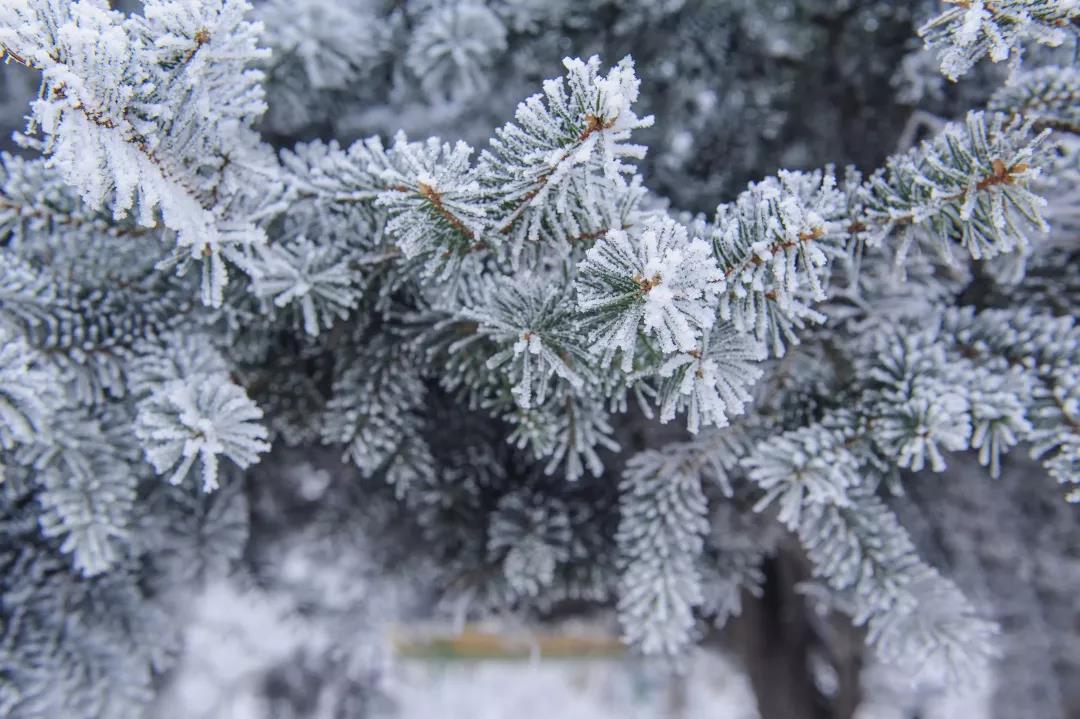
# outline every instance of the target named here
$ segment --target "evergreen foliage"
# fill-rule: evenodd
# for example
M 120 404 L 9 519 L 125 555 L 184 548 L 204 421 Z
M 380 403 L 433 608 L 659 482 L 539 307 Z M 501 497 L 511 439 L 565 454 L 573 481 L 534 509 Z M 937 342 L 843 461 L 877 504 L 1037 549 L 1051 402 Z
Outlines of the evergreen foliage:
M 349 536 L 363 522 L 389 558 L 418 557 L 434 601 L 469 616 L 507 609 L 546 617 L 588 606 L 614 608 L 629 646 L 672 659 L 769 588 L 767 567 L 777 556 L 796 556 L 816 605 L 849 615 L 879 659 L 925 675 L 954 677 L 1014 662 L 1009 616 L 971 588 L 964 561 L 936 555 L 927 537 L 950 532 L 951 474 L 969 453 L 989 477 L 976 494 L 995 495 L 1023 450 L 1041 465 L 1028 482 L 1062 485 L 1067 501 L 1080 502 L 1080 285 L 1078 277 L 1080 76 L 1065 48 L 1038 50 L 1000 87 L 974 69 L 981 58 L 1018 60 L 1025 43 L 1067 47 L 1080 29 L 1080 7 L 1072 0 L 963 0 L 942 8 L 791 2 L 438 2 L 149 0 L 127 13 L 102 0 L 6 0 L 0 7 L 0 55 L 42 82 L 12 149 L 0 158 L 0 710 L 13 717 L 140 716 L 177 653 L 174 608 L 201 580 L 245 564 L 291 522 Z M 771 113 L 829 26 L 838 42 L 862 42 L 847 24 L 919 30 L 952 81 L 969 71 L 978 99 L 942 109 L 928 136 L 860 169 L 821 166 L 794 142 L 780 164 L 754 160 L 754 180 L 735 192 L 730 168 L 692 175 L 693 142 L 713 165 L 725 163 L 709 116 L 735 112 L 748 145 L 761 149 L 793 129 L 791 111 Z M 749 68 L 727 96 L 708 95 L 725 62 L 754 65 L 754 51 L 779 80 L 761 91 Z M 654 72 L 621 53 L 661 27 L 673 64 Z M 560 35 L 587 56 L 550 64 Z M 655 140 L 661 156 L 650 160 L 640 139 Z

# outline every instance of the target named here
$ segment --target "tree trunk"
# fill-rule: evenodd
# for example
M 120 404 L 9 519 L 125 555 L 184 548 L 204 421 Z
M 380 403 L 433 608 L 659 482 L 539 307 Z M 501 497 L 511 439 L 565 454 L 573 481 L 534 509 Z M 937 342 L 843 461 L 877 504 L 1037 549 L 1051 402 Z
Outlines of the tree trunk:
M 861 662 L 861 642 L 851 642 L 855 632 L 847 626 L 821 626 L 829 636 L 824 638 L 804 598 L 795 591 L 795 585 L 805 577 L 798 558 L 782 552 L 764 564 L 766 579 L 761 599 L 749 597 L 741 616 L 731 624 L 727 636 L 741 657 L 754 689 L 762 719 L 851 719 L 860 699 L 858 681 Z M 816 659 L 827 662 L 835 673 L 835 686 L 827 687 L 828 695 L 824 694 L 815 681 L 811 663 Z

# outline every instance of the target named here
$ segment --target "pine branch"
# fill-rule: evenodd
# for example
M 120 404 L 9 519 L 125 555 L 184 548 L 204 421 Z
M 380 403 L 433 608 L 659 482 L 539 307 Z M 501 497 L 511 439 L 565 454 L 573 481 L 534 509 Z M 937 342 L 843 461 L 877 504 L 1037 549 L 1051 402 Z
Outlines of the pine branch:
M 1052 66 L 1023 73 L 1012 79 L 1010 83 L 996 91 L 988 103 L 988 110 L 1020 116 L 1032 120 L 1035 131 L 1047 129 L 1060 133 L 1080 135 L 1080 68 Z
M 194 123 L 201 133 L 190 133 L 191 124 L 182 120 L 201 102 L 218 101 L 220 117 L 232 115 L 250 124 L 262 110 L 258 90 L 240 91 L 217 79 L 202 60 L 203 48 L 212 45 L 217 56 L 235 58 L 213 70 L 220 73 L 237 72 L 253 84 L 259 77 L 243 71 L 244 62 L 257 57 L 252 27 L 241 18 L 248 6 L 241 0 L 205 0 L 193 14 L 171 0 L 148 2 L 144 18 L 127 18 L 88 2 L 44 6 L 20 0 L 0 11 L 0 44 L 43 73 L 43 97 L 34 107 L 34 118 L 47 138 L 45 146 L 68 181 L 78 189 L 88 207 L 97 208 L 108 203 L 118 219 L 135 208 L 140 226 L 153 227 L 157 210 L 166 226 L 176 231 L 178 247 L 190 254 L 190 259 L 206 264 L 203 298 L 207 304 L 221 305 L 226 274 L 222 253 L 237 260 L 236 249 L 266 241 L 255 227 L 225 216 L 213 199 L 221 180 L 207 172 L 211 158 L 226 158 L 235 153 L 257 155 L 257 139 L 251 133 L 246 147 L 233 148 L 237 139 L 221 137 L 214 123 Z M 155 46 L 155 36 L 168 32 L 187 39 L 183 50 Z M 190 80 L 200 77 L 202 97 L 191 95 Z M 156 106 L 159 121 L 144 109 Z M 211 98 L 218 90 L 232 93 Z M 110 88 L 113 74 L 119 86 Z M 111 75 L 97 70 L 109 66 Z
M 1048 231 L 1041 211 L 1047 202 L 1028 188 L 1043 158 L 1038 149 L 1047 132 L 1033 134 L 1031 121 L 1008 120 L 1004 115 L 969 112 L 963 125 L 950 125 L 936 138 L 902 156 L 891 158 L 885 167 L 867 181 L 858 198 L 862 205 L 855 220 L 871 242 L 879 242 L 898 229 L 897 261 L 901 263 L 915 237 L 912 230 L 924 228 L 928 233 L 926 240 L 950 263 L 957 263 L 953 243 L 959 243 L 973 259 L 985 259 L 1027 247 L 1029 230 Z
M 649 452 L 636 455 L 627 465 L 620 488 L 620 524 L 616 539 L 622 559 L 622 574 L 619 586 L 618 610 L 625 641 L 640 648 L 646 654 L 679 655 L 693 639 L 695 628 L 694 608 L 703 603 L 701 576 L 697 566 L 703 547 L 703 537 L 708 529 L 706 500 L 701 488 L 699 474 L 686 464 L 688 458 L 669 451 L 665 453 Z
M 946 0 L 946 4 L 953 5 L 921 27 L 918 32 L 929 47 L 940 49 L 942 72 L 954 82 L 984 56 L 988 55 L 995 64 L 1011 57 L 1018 64 L 1024 41 L 1031 40 L 1052 47 L 1060 46 L 1072 35 L 1080 35 L 1080 8 L 1071 0 Z

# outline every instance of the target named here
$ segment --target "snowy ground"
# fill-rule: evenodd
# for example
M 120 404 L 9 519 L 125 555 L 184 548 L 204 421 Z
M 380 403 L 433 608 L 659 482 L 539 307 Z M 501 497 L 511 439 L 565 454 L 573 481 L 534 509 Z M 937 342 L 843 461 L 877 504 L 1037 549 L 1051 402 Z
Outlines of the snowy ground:
M 418 660 L 401 661 L 393 672 L 392 695 L 396 698 L 401 719 L 430 719 L 435 716 L 450 719 L 646 719 L 755 719 L 758 715 L 749 683 L 725 658 L 702 652 L 694 658 L 688 675 L 681 679 L 659 675 L 655 670 L 625 659 L 450 662 Z
M 698 652 L 692 659 L 685 677 L 674 677 L 660 668 L 626 656 L 580 659 L 531 657 L 523 658 L 476 659 L 393 657 L 389 644 L 394 628 L 385 627 L 381 637 L 375 632 L 357 639 L 373 646 L 355 646 L 368 677 L 377 675 L 386 716 L 401 719 L 551 719 L 656 719 L 755 719 L 758 715 L 748 679 L 728 660 L 714 653 Z M 260 593 L 244 591 L 226 582 L 210 586 L 192 607 L 193 616 L 185 637 L 186 650 L 181 665 L 154 714 L 162 719 L 266 719 L 273 714 L 267 696 L 267 676 L 302 657 L 331 652 L 338 638 Z M 326 702 L 316 700 L 310 718 L 321 719 Z
M 211 585 L 192 603 L 183 659 L 151 716 L 162 719 L 266 719 L 284 717 L 320 719 L 381 717 L 407 719 L 757 719 L 756 703 L 747 676 L 730 660 L 714 652 L 699 651 L 691 656 L 685 675 L 677 676 L 628 655 L 582 658 L 542 657 L 475 659 L 441 656 L 394 655 L 395 637 L 416 633 L 416 628 L 362 621 L 348 630 L 344 624 L 302 616 L 285 597 L 244 590 L 225 580 Z M 924 719 L 982 719 L 989 716 L 988 693 L 973 690 L 949 697 L 927 696 L 917 715 Z M 868 696 L 856 719 L 911 719 L 915 707 L 896 707 L 890 687 L 898 679 L 882 669 L 866 675 Z M 340 714 L 339 695 L 358 688 L 361 695 L 376 696 L 375 711 L 354 709 Z M 282 712 L 282 690 L 296 697 Z M 439 632 L 437 627 L 420 629 L 421 636 Z M 579 636 L 589 629 L 570 627 Z M 441 636 L 454 637 L 444 626 Z

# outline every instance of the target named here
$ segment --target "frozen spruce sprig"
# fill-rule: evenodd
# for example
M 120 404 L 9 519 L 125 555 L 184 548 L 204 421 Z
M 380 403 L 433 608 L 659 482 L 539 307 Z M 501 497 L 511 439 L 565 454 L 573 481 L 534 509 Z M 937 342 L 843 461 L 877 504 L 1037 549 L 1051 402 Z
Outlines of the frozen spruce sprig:
M 1002 113 L 1017 114 L 1034 121 L 1036 127 L 1080 134 L 1080 68 L 1073 66 L 1051 66 L 1020 73 L 993 95 L 988 103 L 988 109 Z
M 399 133 L 387 155 L 391 164 L 378 175 L 386 190 L 380 194 L 377 203 L 388 210 L 387 233 L 407 258 L 426 257 L 430 269 L 437 269 L 450 259 L 485 247 L 486 209 L 481 197 L 475 169 L 471 163 L 472 148 L 462 141 L 452 145 L 434 139 L 410 143 L 403 133 Z
M 491 76 L 490 69 L 495 60 L 506 50 L 506 29 L 495 12 L 485 4 L 469 1 L 433 6 L 422 18 L 410 37 L 404 60 L 426 94 L 431 98 L 447 100 L 467 98 L 487 89 Z
M 591 357 L 576 317 L 570 292 L 553 277 L 527 277 L 501 280 L 490 283 L 481 302 L 460 312 L 463 318 L 477 323 L 476 338 L 491 342 L 495 351 L 486 362 L 486 368 L 505 374 L 512 385 L 511 392 L 517 405 L 524 410 L 547 401 L 553 379 L 557 378 L 580 390 L 584 382 L 581 370 L 590 366 Z
M 939 473 L 946 468 L 945 451 L 956 451 L 968 448 L 971 431 L 969 420 L 969 406 L 965 397 L 957 393 L 935 394 L 934 389 L 943 389 L 924 382 L 905 396 L 892 395 L 878 408 L 873 437 L 880 447 L 895 458 L 898 466 L 920 472 L 926 465 Z
M 598 451 L 619 452 L 620 446 L 613 438 L 614 431 L 611 411 L 606 406 L 603 398 L 588 392 L 575 393 L 569 385 L 560 382 L 553 390 L 547 402 L 528 411 L 518 409 L 504 414 L 503 418 L 515 427 L 508 439 L 520 449 L 528 447 L 537 460 L 546 459 L 544 474 L 553 475 L 558 470 L 567 480 L 576 481 L 588 472 L 594 477 L 601 477 L 606 466 Z
M 983 386 L 972 391 L 969 402 L 972 421 L 971 448 L 977 450 L 979 463 L 988 468 L 991 478 L 1001 477 L 1001 458 L 1024 438 L 1030 436 L 1033 426 L 1027 416 L 1025 401 L 1031 395 L 1030 380 L 1021 372 L 995 373 L 982 371 Z
M 802 173 L 781 171 L 777 176 L 751 185 L 734 202 L 718 206 L 711 232 L 713 250 L 727 281 L 721 286 L 719 317 L 732 322 L 739 331 L 751 333 L 776 356 L 783 355 L 786 344 L 798 344 L 797 332 L 808 322 L 820 322 L 825 318 L 810 305 L 826 299 L 826 282 L 831 258 L 842 252 L 846 238 L 845 201 L 831 173 Z
M 502 496 L 492 514 L 487 537 L 487 554 L 501 564 L 511 597 L 537 597 L 553 583 L 557 569 L 570 559 L 573 537 L 568 508 L 561 500 L 526 489 L 519 489 Z
M 926 45 L 939 51 L 942 71 L 948 78 L 955 81 L 983 57 L 988 55 L 994 63 L 1009 59 L 1018 64 L 1023 51 L 1023 43 L 1030 41 L 1056 48 L 1079 33 L 1080 5 L 1076 0 L 946 0 L 948 8 L 919 29 L 919 35 L 924 38 Z
M 168 482 L 178 484 L 186 479 L 196 460 L 200 460 L 203 491 L 211 491 L 217 488 L 220 456 L 224 456 L 243 469 L 255 463 L 259 455 L 269 449 L 266 429 L 258 423 L 263 413 L 247 396 L 243 390 L 222 374 L 211 374 L 169 381 L 141 402 L 135 424 L 135 432 L 150 462 L 159 473 L 168 475 Z
M 851 228 L 876 243 L 893 234 L 899 235 L 895 251 L 896 263 L 902 263 L 913 242 L 919 241 L 954 265 L 960 262 L 957 245 L 972 259 L 986 259 L 1028 247 L 1030 234 L 1049 230 L 1042 216 L 1047 202 L 1028 188 L 1038 176 L 1042 142 L 1050 131 L 1034 132 L 1032 121 L 996 113 L 970 112 L 963 123 L 950 123 L 938 136 L 903 155 L 894 156 L 866 182 L 859 199 L 863 206 Z
M 848 491 L 863 482 L 858 459 L 848 445 L 855 434 L 845 421 L 820 423 L 779 434 L 757 444 L 742 461 L 748 478 L 765 492 L 754 508 L 759 512 L 774 503 L 778 504 L 778 520 L 792 530 L 799 526 L 804 508 L 815 505 L 849 506 Z
M 643 158 L 646 148 L 629 142 L 632 131 L 652 125 L 652 116 L 639 118 L 631 107 L 638 97 L 639 85 L 632 61 L 627 57 L 605 75 L 600 74 L 600 59 L 594 56 L 586 60 L 565 58 L 566 77 L 545 81 L 542 94 L 532 96 L 518 106 L 514 121 L 499 129 L 479 160 L 478 177 L 492 203 L 493 237 L 508 243 L 510 258 L 517 262 L 526 246 L 542 243 L 564 251 L 577 240 L 610 229 L 608 208 L 634 188 L 620 177 L 635 172 L 634 165 L 626 161 Z
M 258 26 L 243 18 L 250 6 L 242 0 L 220 0 L 194 3 L 175 0 L 146 0 L 141 15 L 126 16 L 98 2 L 39 2 L 14 0 L 0 4 L 0 53 L 42 73 L 41 97 L 32 105 L 31 129 L 44 135 L 44 149 L 67 182 L 77 189 L 88 208 L 109 207 L 117 220 L 133 212 L 139 224 L 150 228 L 160 222 L 175 233 L 178 262 L 200 264 L 204 277 L 202 296 L 207 304 L 221 305 L 227 276 L 225 257 L 240 262 L 247 247 L 265 242 L 264 233 L 222 199 L 250 191 L 251 169 L 267 166 L 267 152 L 251 127 L 264 110 L 259 72 L 249 66 L 265 55 L 257 46 Z
M 354 463 L 367 478 L 386 469 L 386 480 L 402 491 L 414 474 L 429 475 L 433 472 L 432 459 L 423 439 L 423 419 L 420 410 L 428 399 L 418 364 L 404 346 L 380 336 L 362 344 L 341 360 L 321 422 L 320 430 L 324 444 L 339 446 L 343 451 L 343 459 Z
M 19 444 L 31 443 L 46 429 L 53 407 L 57 403 L 56 388 L 59 379 L 45 368 L 25 341 L 0 323 L 0 449 L 8 450 Z
M 725 287 L 723 274 L 713 258 L 708 243 L 698 238 L 688 239 L 686 228 L 666 217 L 653 217 L 640 230 L 613 230 L 603 237 L 589 250 L 580 266 L 577 284 L 579 309 L 592 327 L 591 340 L 597 344 L 605 365 L 610 363 L 617 352 L 621 352 L 623 371 L 631 371 L 639 330 L 656 339 L 663 353 L 694 351 L 702 334 L 714 325 L 716 297 Z
M 868 643 L 886 660 L 914 672 L 963 674 L 994 657 L 996 625 L 980 617 L 968 600 L 956 586 L 921 559 L 899 519 L 874 492 L 881 480 L 874 463 L 865 461 L 853 414 L 842 412 L 827 416 L 822 422 L 780 434 L 758 443 L 743 461 L 750 480 L 766 492 L 754 508 L 759 511 L 777 502 L 779 520 L 797 535 L 818 577 L 828 587 L 837 606 L 851 613 L 856 624 L 868 625 Z
M 945 471 L 948 453 L 969 449 L 978 450 L 979 461 L 990 469 L 991 476 L 1000 476 L 1001 457 L 1017 444 L 1030 438 L 1035 379 L 1018 363 L 1014 363 L 967 342 L 965 328 L 977 323 L 974 310 L 938 310 L 892 327 L 884 326 L 872 335 L 859 350 L 854 362 L 854 375 L 861 378 L 865 389 L 856 404 L 867 429 L 866 436 L 871 439 L 880 455 L 903 469 Z
M 905 333 L 883 333 L 877 337 L 874 352 L 870 353 L 866 363 L 858 365 L 860 373 L 870 381 L 873 387 L 863 399 L 867 412 L 873 416 L 871 435 L 886 454 L 902 468 L 920 471 L 927 465 L 937 473 L 945 469 L 945 452 L 966 449 L 971 435 L 970 404 L 962 376 L 966 366 L 958 368 L 946 354 L 946 348 L 937 339 L 936 327 L 931 324 L 929 331 L 919 332 L 912 327 Z
M 996 624 L 981 617 L 959 588 L 920 558 L 910 537 L 888 505 L 864 486 L 849 491 L 843 504 L 824 502 L 809 505 L 794 528 L 812 564 L 815 577 L 821 579 L 832 592 L 837 604 L 851 613 L 856 624 L 868 626 L 867 641 L 882 659 L 903 668 L 911 676 L 967 678 L 998 654 L 995 638 L 999 631 Z
M 678 655 L 696 637 L 694 609 L 703 603 L 701 574 L 698 566 L 709 524 L 706 516 L 708 505 L 701 484 L 701 462 L 695 452 L 644 451 L 627 462 L 620 488 L 620 521 L 616 538 L 621 564 L 617 609 L 624 639 L 647 654 Z
M 230 368 L 225 358 L 215 346 L 207 334 L 195 332 L 188 333 L 168 332 L 153 341 L 145 340 L 135 345 L 136 356 L 129 365 L 126 377 L 128 390 L 133 397 L 144 398 L 163 388 L 168 383 L 176 380 L 193 381 L 197 377 L 209 375 L 226 375 Z
M 351 310 L 356 307 L 360 293 L 357 274 L 348 267 L 348 256 L 342 248 L 329 244 L 318 244 L 301 236 L 292 241 L 268 247 L 259 253 L 257 261 L 252 263 L 253 290 L 257 296 L 269 299 L 278 308 L 294 308 L 299 315 L 305 332 L 310 335 L 317 335 L 321 329 L 329 329 L 336 320 L 347 318 Z
M 1021 375 L 1023 392 L 1016 392 L 1016 383 L 995 388 L 983 382 L 977 400 L 981 399 L 986 389 L 1008 390 L 1023 407 L 1023 422 L 1013 421 L 1008 428 L 1020 441 L 1029 442 L 1032 457 L 1041 460 L 1051 476 L 1069 488 L 1067 499 L 1080 502 L 1080 432 L 1080 373 L 1075 369 L 1080 363 L 1080 331 L 1073 317 L 1037 313 L 1029 308 L 988 310 L 977 314 L 971 311 L 957 310 L 947 313 L 944 322 L 963 353 L 980 360 L 980 364 L 991 366 L 987 358 L 995 358 Z M 996 403 L 999 411 L 1007 406 L 999 399 Z M 1009 438 L 999 432 L 999 438 Z
M 55 414 L 51 423 L 49 440 L 27 448 L 18 459 L 23 468 L 32 468 L 34 482 L 40 486 L 38 497 L 42 512 L 38 520 L 43 536 L 61 539 L 60 551 L 70 555 L 75 568 L 88 578 L 114 568 L 130 550 L 134 538 L 131 525 L 136 509 L 136 486 L 143 472 L 125 414 L 104 412 L 101 417 L 81 409 L 62 409 Z
M 294 132 L 313 122 L 326 118 L 336 107 L 334 93 L 346 92 L 358 82 L 376 71 L 377 64 L 385 56 L 390 33 L 385 23 L 378 22 L 374 8 L 364 1 L 312 0 L 297 3 L 290 0 L 271 0 L 255 5 L 254 12 L 264 29 L 263 42 L 271 51 L 269 58 L 262 63 L 266 74 L 268 124 L 279 132 Z
M 638 95 L 638 82 L 629 59 L 602 75 L 598 57 L 586 61 L 566 58 L 567 76 L 546 81 L 543 92 L 519 104 L 513 121 L 500 128 L 474 164 L 471 147 L 464 143 L 410 142 L 400 133 L 388 150 L 376 137 L 357 142 L 344 151 L 335 144 L 312 143 L 283 154 L 287 183 L 302 210 L 321 213 L 320 219 L 342 219 L 344 231 L 353 234 L 352 217 L 373 225 L 372 234 L 382 237 L 381 227 L 385 222 L 387 243 L 408 259 L 423 258 L 427 271 L 444 278 L 463 256 L 484 251 L 494 253 L 518 266 L 527 247 L 531 264 L 543 253 L 565 258 L 575 244 L 590 242 L 608 230 L 631 224 L 642 194 L 639 178 L 625 179 L 636 171 L 630 161 L 642 157 L 646 148 L 628 142 L 632 130 L 650 125 L 653 118 L 638 118 L 631 108 Z
M 729 417 L 742 414 L 752 398 L 748 389 L 764 374 L 759 362 L 765 358 L 764 348 L 749 335 L 739 332 L 729 323 L 720 323 L 703 336 L 700 346 L 691 350 L 674 354 L 659 369 L 660 380 L 658 396 L 661 423 L 674 419 L 677 412 L 686 412 L 688 431 L 696 434 L 701 427 L 723 427 L 728 425 Z
M 1032 413 L 1035 427 L 1030 436 L 1033 443 L 1031 455 L 1042 460 L 1051 475 L 1069 488 L 1065 498 L 1074 503 L 1080 503 L 1080 373 L 1075 367 L 1070 370 L 1060 370 L 1052 381 L 1038 387 L 1035 392 L 1036 406 Z

